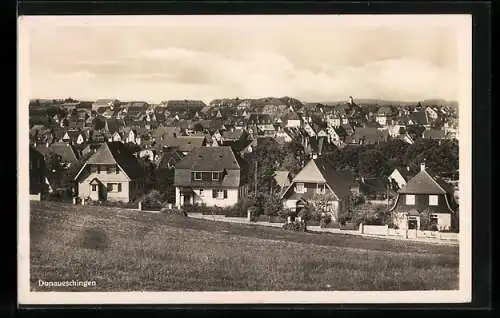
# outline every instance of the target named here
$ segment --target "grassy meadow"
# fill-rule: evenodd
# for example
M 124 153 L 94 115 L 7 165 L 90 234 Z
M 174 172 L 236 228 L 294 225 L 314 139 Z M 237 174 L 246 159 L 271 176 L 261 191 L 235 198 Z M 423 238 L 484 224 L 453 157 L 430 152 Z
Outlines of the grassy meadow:
M 30 213 L 30 278 L 32 291 L 237 291 L 254 290 L 258 291 L 327 290 L 357 291 L 422 290 L 447 290 L 458 289 L 458 247 L 393 240 L 376 239 L 329 233 L 294 233 L 275 228 L 192 219 L 186 217 L 144 213 L 114 208 L 84 207 L 52 202 L 33 202 Z M 49 281 L 76 280 L 96 280 L 96 287 L 38 287 L 38 279 Z

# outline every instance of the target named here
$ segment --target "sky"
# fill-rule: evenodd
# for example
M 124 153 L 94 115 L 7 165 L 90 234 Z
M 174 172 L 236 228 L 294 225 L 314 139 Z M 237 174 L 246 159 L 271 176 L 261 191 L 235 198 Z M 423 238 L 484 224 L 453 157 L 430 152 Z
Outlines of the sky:
M 55 23 L 33 20 L 27 25 L 30 97 L 35 98 L 71 98 L 81 99 L 116 98 L 123 101 L 138 100 L 153 103 L 171 99 L 200 99 L 206 102 L 216 98 L 227 97 L 251 98 L 273 96 L 279 97 L 290 96 L 305 101 L 329 101 L 346 100 L 348 96 L 410 101 L 434 98 L 457 100 L 461 73 L 459 54 L 460 33 L 455 25 L 425 23 L 425 20 L 400 19 L 395 23 L 357 23 L 340 23 L 338 16 L 300 18 L 289 16 L 259 18 L 253 17 L 165 17 L 157 23 L 136 23 L 123 21 L 117 24 L 88 21 L 80 23 Z

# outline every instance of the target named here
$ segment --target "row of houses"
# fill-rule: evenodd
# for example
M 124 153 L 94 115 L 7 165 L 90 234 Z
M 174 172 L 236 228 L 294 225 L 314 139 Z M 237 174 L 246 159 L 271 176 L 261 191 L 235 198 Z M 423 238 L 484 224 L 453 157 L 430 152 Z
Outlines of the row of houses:
M 199 204 L 223 207 L 232 206 L 247 196 L 249 184 L 247 164 L 242 156 L 237 153 L 229 146 L 219 147 L 195 147 L 186 155 L 175 158 L 172 166 L 174 170 L 175 206 L 181 208 L 186 205 Z M 107 200 L 129 202 L 140 198 L 144 193 L 144 172 L 136 157 L 121 142 L 105 142 L 83 163 L 74 177 L 74 195 L 84 200 L 107 201 Z M 425 168 L 423 163 L 420 172 L 409 179 L 398 169 L 390 176 L 400 187 L 390 210 L 400 217 L 397 221 L 400 228 L 419 228 L 419 212 L 428 209 L 431 213 L 431 218 L 441 230 L 449 229 L 458 206 L 454 198 L 452 187 Z M 318 195 L 329 195 L 330 211 L 335 218 L 349 210 L 351 196 L 356 193 L 354 181 L 350 172 L 337 170 L 321 157 L 311 159 L 291 181 L 287 172 L 277 172 L 276 177 L 282 188 L 280 195 L 284 209 L 297 210 L 312 200 Z M 30 190 L 32 194 L 44 191 L 45 176 L 43 154 L 30 147 Z

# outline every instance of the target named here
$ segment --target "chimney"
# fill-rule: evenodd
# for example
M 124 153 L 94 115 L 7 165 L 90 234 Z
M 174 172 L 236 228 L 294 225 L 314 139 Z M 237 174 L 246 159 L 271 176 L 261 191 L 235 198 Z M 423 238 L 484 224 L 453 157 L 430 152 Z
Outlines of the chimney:
M 353 100 L 352 96 L 349 96 L 348 102 L 351 106 L 353 104 Z
M 423 171 L 424 171 L 426 167 L 425 166 L 425 161 L 421 163 L 420 166 L 420 170 Z

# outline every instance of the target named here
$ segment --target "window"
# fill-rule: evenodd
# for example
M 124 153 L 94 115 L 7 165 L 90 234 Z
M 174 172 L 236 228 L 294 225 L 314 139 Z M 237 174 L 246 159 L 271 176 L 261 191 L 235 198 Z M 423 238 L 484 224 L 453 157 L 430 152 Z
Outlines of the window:
M 120 192 L 122 191 L 122 185 L 123 184 L 119 183 L 117 185 L 117 191 Z
M 415 205 L 415 195 L 413 195 L 407 194 L 406 197 L 406 205 Z
M 217 196 L 217 190 L 213 189 L 212 192 L 212 198 L 216 198 Z
M 437 225 L 438 223 L 438 216 L 435 214 L 431 214 L 430 217 L 430 224 L 434 224 Z
M 212 172 L 212 180 L 215 181 L 219 180 L 219 172 Z
M 317 187 L 317 193 L 322 194 L 324 194 L 326 189 L 325 185 L 323 184 L 318 184 Z
M 111 183 L 107 183 L 107 191 L 109 192 L 113 191 L 113 184 Z
M 223 199 L 224 198 L 224 194 L 225 192 L 221 190 L 218 190 L 217 194 L 217 198 L 219 199 Z M 227 191 L 226 194 L 227 196 Z
M 94 165 L 91 165 L 91 173 L 98 173 L 98 166 Z
M 202 178 L 202 173 L 200 172 L 194 172 L 194 180 L 201 180 Z
M 97 191 L 97 185 L 93 184 L 90 186 L 92 187 L 92 191 Z
M 111 174 L 115 172 L 115 167 L 112 165 L 111 165 L 107 167 L 107 174 Z
M 118 174 L 120 170 L 118 166 L 116 166 L 115 169 L 116 174 Z
M 228 192 L 229 191 L 225 190 L 224 189 L 223 194 L 224 199 L 227 199 L 228 197 Z
M 436 195 L 429 195 L 429 205 L 432 206 L 437 206 L 438 204 L 438 196 Z
M 297 183 L 296 186 L 296 192 L 299 193 L 303 193 L 305 192 L 304 183 Z

